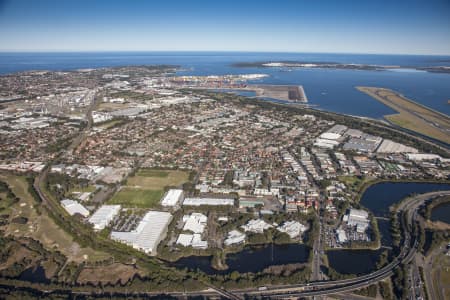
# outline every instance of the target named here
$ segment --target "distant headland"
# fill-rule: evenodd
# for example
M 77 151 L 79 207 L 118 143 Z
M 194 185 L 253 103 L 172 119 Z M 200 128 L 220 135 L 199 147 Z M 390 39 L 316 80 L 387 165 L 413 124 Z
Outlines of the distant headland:
M 264 61 L 262 62 L 241 62 L 232 64 L 233 67 L 238 67 L 245 68 L 249 67 L 264 68 L 316 68 L 339 69 L 364 70 L 378 71 L 391 70 L 411 70 L 428 72 L 443 73 L 450 73 L 450 67 L 446 66 L 427 66 L 423 67 L 411 66 L 389 65 L 356 64 L 350 63 L 322 62 L 294 61 Z

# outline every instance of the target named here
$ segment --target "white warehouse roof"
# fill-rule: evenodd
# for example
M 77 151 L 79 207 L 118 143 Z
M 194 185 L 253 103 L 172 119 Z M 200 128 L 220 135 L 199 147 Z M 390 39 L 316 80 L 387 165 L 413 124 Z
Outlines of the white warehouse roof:
M 185 246 L 183 247 L 187 247 L 191 245 L 193 238 L 193 234 L 180 234 L 176 242 L 176 243 Z
M 166 234 L 168 225 L 172 219 L 172 215 L 167 212 L 149 211 L 140 222 L 135 230 L 128 232 L 121 232 L 113 231 L 111 234 L 111 238 L 129 245 L 136 249 L 144 251 L 145 253 L 156 254 L 157 247 L 161 240 L 163 240 Z
M 305 226 L 299 222 L 295 221 L 285 221 L 284 224 L 278 227 L 278 231 L 287 233 L 291 238 L 294 238 L 298 236 L 302 233 L 306 231 L 306 226 Z
M 212 205 L 214 206 L 229 205 L 234 205 L 234 199 L 224 198 L 185 198 L 183 204 L 183 205 L 190 206 Z
M 332 149 L 336 146 L 340 144 L 339 143 L 338 141 L 325 139 L 317 138 L 314 144 L 314 146 L 320 147 L 321 148 L 325 148 Z
M 350 226 L 357 226 L 357 231 L 360 232 L 364 232 L 368 227 L 370 222 L 368 218 L 368 212 L 364 211 L 365 210 L 350 209 L 348 216 L 347 224 Z
M 233 230 L 229 232 L 226 239 L 224 240 L 224 244 L 228 246 L 234 244 L 239 244 L 244 242 L 246 237 L 246 235 L 236 230 Z
M 176 243 L 185 246 L 183 247 L 187 247 L 191 246 L 196 249 L 207 249 L 208 245 L 207 241 L 202 240 L 200 234 L 180 234 L 176 242 Z
M 265 222 L 264 220 L 260 219 L 252 219 L 246 224 L 241 226 L 246 232 L 248 231 L 256 233 L 263 233 L 264 231 L 265 230 L 270 228 L 273 227 L 273 226 Z
M 183 190 L 179 189 L 170 189 L 165 195 L 162 200 L 161 203 L 162 206 L 176 206 L 183 198 Z
M 363 220 L 368 218 L 368 212 L 364 210 L 356 209 L 350 209 L 349 214 L 349 218 L 354 218 L 363 219 Z
M 338 244 L 339 243 L 344 243 L 348 241 L 347 236 L 345 231 L 341 229 L 337 229 L 336 231 L 337 237 Z
M 325 132 L 320 135 L 320 137 L 321 139 L 336 140 L 342 137 L 341 136 L 341 135 L 336 133 L 326 132 Z
M 207 220 L 207 216 L 204 215 L 200 213 L 193 213 L 190 215 L 186 215 L 183 217 L 183 221 L 185 221 L 184 228 L 183 226 L 183 231 L 190 231 L 194 233 L 203 233 L 204 230 L 206 226 Z
M 75 215 L 77 213 L 85 217 L 89 216 L 90 213 L 89 212 L 84 206 L 80 204 L 76 201 L 68 199 L 65 199 L 61 201 L 61 204 L 65 209 L 71 216 Z
M 119 212 L 122 206 L 118 205 L 103 205 L 89 218 L 88 222 L 94 225 L 94 229 L 97 230 L 101 230 L 108 226 L 109 224 Z

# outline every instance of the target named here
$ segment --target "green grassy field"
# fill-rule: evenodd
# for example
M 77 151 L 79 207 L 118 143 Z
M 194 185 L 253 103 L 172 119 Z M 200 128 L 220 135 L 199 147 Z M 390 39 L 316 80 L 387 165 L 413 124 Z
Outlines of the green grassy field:
M 107 202 L 111 204 L 120 204 L 126 207 L 150 208 L 157 206 L 164 193 L 164 189 L 169 186 L 177 187 L 188 181 L 189 173 L 184 171 L 171 170 L 140 169 L 135 176 L 129 177 L 127 180 L 127 184 Z
M 138 171 L 136 175 L 138 176 L 145 177 L 155 177 L 166 178 L 169 176 L 169 172 L 162 170 L 144 169 L 142 169 Z M 173 170 L 172 173 L 174 172 Z
M 124 120 L 120 119 L 112 119 L 114 120 L 107 121 L 97 125 L 96 126 L 101 128 L 108 129 L 114 126 L 123 124 L 127 123 Z
M 124 187 L 117 193 L 113 197 L 109 202 L 111 204 L 120 204 L 129 207 L 147 208 L 157 206 L 164 193 L 164 190 L 156 190 L 140 189 Z
M 371 179 L 365 177 L 361 179 L 356 176 L 340 176 L 339 179 L 342 182 L 349 188 L 353 191 L 356 192 L 357 192 L 361 189 L 364 184 L 365 184 L 372 180 Z
M 68 193 L 69 194 L 76 192 L 84 193 L 85 192 L 92 192 L 96 191 L 96 187 L 93 185 L 88 185 L 90 186 L 82 187 L 75 187 L 69 190 Z
M 136 176 L 129 177 L 127 181 L 127 187 L 132 187 L 144 189 L 149 189 L 158 190 L 163 189 L 167 186 L 178 186 L 188 181 L 189 176 L 188 172 L 183 171 L 165 170 L 153 170 L 145 169 L 137 172 Z

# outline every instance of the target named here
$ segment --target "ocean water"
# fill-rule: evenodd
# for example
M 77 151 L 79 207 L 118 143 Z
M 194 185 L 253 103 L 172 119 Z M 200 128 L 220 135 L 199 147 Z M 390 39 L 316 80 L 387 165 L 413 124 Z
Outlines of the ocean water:
M 411 99 L 444 113 L 450 116 L 450 74 L 418 72 L 408 67 L 439 66 L 450 66 L 450 56 L 377 55 L 347 54 L 291 53 L 210 52 L 83 52 L 81 53 L 0 53 L 0 74 L 5 74 L 28 70 L 67 70 L 116 66 L 168 64 L 181 66 L 180 75 L 210 75 L 260 73 L 268 73 L 269 77 L 257 82 L 271 84 L 288 84 L 303 85 L 310 104 L 319 109 L 354 115 L 376 118 L 380 118 L 384 115 L 394 113 L 391 109 L 355 89 L 359 85 L 386 87 L 398 91 Z M 382 71 L 326 69 L 292 69 L 288 71 L 277 68 L 241 68 L 233 67 L 232 63 L 243 62 L 276 61 L 285 60 L 316 62 L 356 63 L 363 64 L 392 65 L 403 66 L 400 70 L 392 71 L 388 70 Z

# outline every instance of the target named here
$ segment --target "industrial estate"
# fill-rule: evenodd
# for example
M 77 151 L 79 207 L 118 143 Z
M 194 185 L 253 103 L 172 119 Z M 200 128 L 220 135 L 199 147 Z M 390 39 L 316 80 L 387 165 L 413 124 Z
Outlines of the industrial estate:
M 450 201 L 448 191 L 450 174 L 449 117 L 413 103 L 389 90 L 366 87 L 359 89 L 398 111 L 399 115 L 386 117 L 394 127 L 381 120 L 353 117 L 313 109 L 307 106 L 308 99 L 302 86 L 266 85 L 259 82 L 266 74 L 203 76 L 178 76 L 176 66 L 139 66 L 65 71 L 31 71 L 0 76 L 0 288 L 6 291 L 17 290 L 41 297 L 71 295 L 76 298 L 92 294 L 114 297 L 172 295 L 176 297 L 204 296 L 236 299 L 274 297 L 305 297 L 358 294 L 365 297 L 422 299 L 443 292 L 449 295 L 448 281 L 440 277 L 444 272 L 433 272 L 433 260 L 449 266 L 447 245 L 450 224 L 430 220 L 430 212 L 437 203 L 444 204 Z M 434 188 L 420 190 L 421 195 L 391 193 L 396 187 L 376 195 L 378 203 L 392 196 L 383 213 L 365 205 L 364 197 L 370 197 L 370 190 L 384 185 L 408 184 Z M 345 269 L 338 261 L 366 268 Z M 239 95 L 241 91 L 255 91 L 253 98 Z

